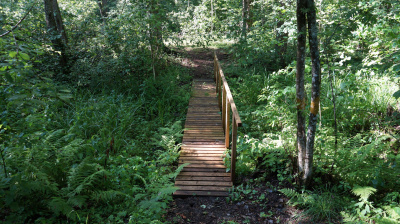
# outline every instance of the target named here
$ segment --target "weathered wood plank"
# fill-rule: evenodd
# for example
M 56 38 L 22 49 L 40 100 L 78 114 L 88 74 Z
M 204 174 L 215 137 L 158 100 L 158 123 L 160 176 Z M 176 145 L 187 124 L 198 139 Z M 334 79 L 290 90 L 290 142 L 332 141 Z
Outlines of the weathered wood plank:
M 187 156 L 181 155 L 179 159 L 179 161 L 182 161 L 184 163 L 193 163 L 189 161 L 223 161 L 223 158 L 220 156 L 213 156 L 215 157 L 209 156 Z
M 178 175 L 181 176 L 192 176 L 215 177 L 230 177 L 230 173 L 226 173 L 225 171 L 222 172 L 223 169 L 215 169 L 215 172 L 212 171 L 212 170 L 208 172 L 202 171 L 193 171 L 189 169 L 186 169 L 189 171 L 185 171 L 185 169 L 188 167 L 185 167 L 183 171 Z M 204 170 L 206 169 L 202 169 L 200 170 Z M 198 170 L 200 169 L 195 169 Z
M 216 160 L 218 161 L 212 160 L 213 161 L 207 160 L 185 160 L 181 159 L 180 158 L 179 163 L 185 163 L 196 164 L 213 165 L 224 165 L 224 162 L 221 160 Z
M 200 176 L 178 176 L 177 175 L 176 180 L 187 181 L 200 181 L 198 180 L 207 181 L 222 181 L 229 182 L 231 180 L 230 177 L 218 177 Z
M 188 181 L 176 180 L 175 183 L 176 187 L 177 185 L 181 186 L 185 185 L 188 186 L 228 186 L 226 187 L 232 186 L 232 182 L 228 181 L 227 182 L 221 181 L 200 181 L 202 180 L 196 181 Z
M 216 96 L 216 86 L 211 78 L 206 80 L 194 80 L 192 88 L 192 97 L 189 102 L 182 145 L 180 153 L 179 164 L 189 163 L 176 178 L 175 185 L 182 188 L 174 193 L 175 196 L 182 195 L 215 196 L 228 196 L 228 190 L 232 185 L 230 173 L 226 173 L 226 168 L 223 161 L 225 149 L 225 134 L 222 125 L 221 114 Z
M 186 165 L 186 167 L 191 168 L 227 168 L 223 165 L 213 164 L 196 164 L 190 163 L 192 164 Z M 184 163 L 179 163 L 179 165 L 181 165 Z
M 184 191 L 228 191 L 231 186 L 180 186 L 174 185 L 177 187 L 179 187 L 179 190 Z
M 179 190 L 174 193 L 175 196 L 203 196 L 220 197 L 225 197 L 229 196 L 229 192 L 227 191 L 187 191 Z
M 180 156 L 180 158 L 185 157 L 218 157 L 222 159 L 224 158 L 222 157 L 226 157 L 221 153 L 196 153 L 192 151 L 181 151 Z

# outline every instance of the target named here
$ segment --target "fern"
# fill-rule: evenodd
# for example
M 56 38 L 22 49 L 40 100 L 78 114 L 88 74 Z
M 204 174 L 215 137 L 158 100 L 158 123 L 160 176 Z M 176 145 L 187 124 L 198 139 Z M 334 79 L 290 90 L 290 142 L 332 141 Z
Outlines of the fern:
M 290 199 L 290 200 L 287 202 L 293 206 L 299 205 L 304 206 L 312 202 L 313 201 L 313 197 L 306 193 L 303 193 L 301 194 L 292 189 L 285 188 L 285 189 L 278 190 Z
M 50 201 L 48 205 L 51 211 L 53 211 L 57 216 L 61 214 L 66 216 L 67 217 L 74 220 L 76 219 L 76 214 L 75 216 L 74 210 L 70 204 L 68 203 L 63 199 L 59 197 L 53 197 L 51 201 Z
M 97 201 L 97 202 L 101 201 L 102 202 L 111 202 L 116 200 L 119 198 L 133 200 L 133 198 L 129 195 L 119 191 L 113 190 L 109 190 L 105 191 L 97 191 L 92 194 L 91 198 Z
M 355 186 L 352 190 L 352 193 L 359 197 L 360 197 L 360 201 L 368 201 L 369 196 L 375 193 L 376 191 L 376 189 L 368 186 L 363 187 L 359 186 Z

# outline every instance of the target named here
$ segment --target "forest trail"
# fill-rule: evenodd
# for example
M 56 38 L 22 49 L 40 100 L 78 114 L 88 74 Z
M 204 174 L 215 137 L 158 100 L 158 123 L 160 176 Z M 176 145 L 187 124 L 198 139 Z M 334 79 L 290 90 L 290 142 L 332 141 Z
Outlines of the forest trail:
M 222 121 L 218 104 L 216 92 L 216 85 L 212 79 L 193 79 L 192 96 L 189 102 L 189 106 L 185 125 L 185 129 L 182 143 L 183 143 L 179 160 L 179 165 L 188 163 L 177 177 L 174 185 L 181 188 L 174 193 L 175 196 L 181 195 L 212 196 L 228 196 L 228 191 L 232 186 L 230 173 L 226 173 L 226 169 L 223 159 L 223 154 L 225 150 L 225 142 L 224 131 L 222 127 Z
M 236 188 L 233 193 L 223 192 L 225 197 L 213 195 L 206 197 L 193 196 L 194 191 L 188 194 L 184 193 L 185 197 L 175 197 L 173 201 L 169 204 L 168 212 L 165 218 L 168 223 L 224 223 L 228 222 L 243 223 L 265 223 L 269 224 L 281 222 L 286 223 L 290 223 L 291 217 L 296 212 L 294 208 L 286 205 L 287 198 L 276 190 L 280 184 L 276 177 L 271 177 L 267 183 L 257 184 L 253 181 L 254 175 L 247 177 L 243 177 L 237 182 L 247 183 L 252 192 L 244 194 Z M 203 84 L 205 80 L 213 81 L 212 77 L 213 65 L 213 49 L 192 49 L 188 48 L 182 53 L 185 55 L 181 65 L 190 69 L 194 80 L 194 85 L 199 84 Z M 228 60 L 229 56 L 220 50 L 216 50 L 217 55 L 221 62 Z M 183 145 L 182 152 L 190 150 Z M 184 136 L 183 143 L 187 143 L 188 138 Z M 179 161 L 180 165 L 184 160 L 182 156 Z M 214 88 L 211 92 L 215 95 L 215 83 Z M 181 194 L 178 190 L 176 195 Z M 182 178 L 178 176 L 177 180 Z M 260 214 L 266 214 L 262 217 Z M 186 154 L 184 152 L 181 156 Z

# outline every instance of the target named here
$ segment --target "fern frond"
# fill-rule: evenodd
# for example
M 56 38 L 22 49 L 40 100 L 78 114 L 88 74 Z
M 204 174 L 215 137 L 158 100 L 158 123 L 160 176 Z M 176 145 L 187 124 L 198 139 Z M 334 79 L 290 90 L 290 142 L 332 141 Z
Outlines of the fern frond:
M 108 202 L 113 201 L 119 198 L 127 198 L 132 199 L 132 197 L 131 196 L 120 191 L 113 190 L 109 190 L 107 191 L 97 191 L 92 194 L 92 199 L 96 200 L 97 202 L 101 201 L 104 202 Z
M 60 215 L 61 214 L 67 216 L 67 217 L 73 219 L 74 221 L 76 217 L 73 212 L 74 210 L 65 200 L 59 197 L 53 197 L 51 201 L 48 204 L 48 206 L 52 212 L 53 211 L 56 215 Z
M 164 198 L 172 195 L 175 191 L 179 189 L 179 187 L 171 186 L 170 186 L 160 189 L 159 193 L 158 193 L 156 198 L 157 200 L 161 199 L 165 199 Z
M 87 196 L 77 195 L 76 196 L 70 197 L 68 198 L 67 203 L 72 206 L 74 207 L 78 207 L 81 208 L 86 204 Z
M 356 215 L 350 214 L 346 212 L 343 211 L 341 212 L 340 213 L 343 218 L 343 222 L 346 223 L 358 223 L 355 221 L 359 219 L 358 218 Z
M 278 191 L 282 193 L 287 197 L 291 198 L 295 197 L 299 197 L 300 195 L 299 193 L 292 189 L 286 188 L 280 190 Z
M 45 138 L 44 143 L 47 144 L 55 146 L 57 148 L 62 146 L 59 144 L 57 144 L 60 139 L 65 135 L 65 130 L 63 129 L 59 129 L 52 132 Z
M 360 197 L 363 201 L 367 201 L 370 195 L 374 194 L 376 191 L 376 189 L 372 187 L 367 186 L 361 187 L 363 186 L 356 186 L 352 189 L 352 193 Z

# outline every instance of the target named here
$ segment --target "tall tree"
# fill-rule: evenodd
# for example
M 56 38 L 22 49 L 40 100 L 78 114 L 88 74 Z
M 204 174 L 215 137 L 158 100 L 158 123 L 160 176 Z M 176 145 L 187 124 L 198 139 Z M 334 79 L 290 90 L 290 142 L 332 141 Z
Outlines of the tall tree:
M 98 0 L 97 2 L 99 6 L 100 12 L 101 15 L 103 19 L 108 16 L 109 8 L 108 0 Z
M 285 57 L 288 45 L 288 32 L 282 29 L 285 20 L 284 16 L 285 17 L 283 10 L 286 6 L 287 2 L 283 0 L 275 0 L 275 4 L 279 5 L 278 8 L 277 18 L 276 33 L 276 39 L 277 43 L 275 47 L 276 48 L 276 52 L 278 56 L 277 59 L 279 61 L 278 65 L 281 67 L 285 67 L 286 65 Z
M 252 26 L 251 13 L 250 6 L 251 8 L 251 0 L 242 0 L 242 38 L 246 39 L 247 37 L 247 33 L 249 28 Z
M 296 88 L 298 124 L 297 133 L 298 161 L 299 173 L 303 183 L 307 186 L 309 185 L 312 177 L 313 159 L 313 153 L 317 120 L 317 116 L 319 108 L 321 75 L 318 43 L 318 28 L 316 20 L 316 12 L 314 0 L 297 0 L 297 16 L 298 36 L 297 57 Z M 305 57 L 307 23 L 308 25 L 309 45 L 312 64 L 312 80 L 311 101 L 307 137 L 305 131 L 305 109 L 306 101 L 304 83 Z
M 61 66 L 62 73 L 66 74 L 67 64 L 66 46 L 68 41 L 60 11 L 57 0 L 44 0 L 44 8 L 47 27 L 48 32 L 53 46 L 56 51 L 60 52 L 59 62 Z

